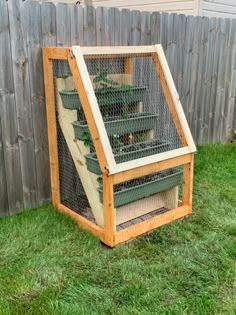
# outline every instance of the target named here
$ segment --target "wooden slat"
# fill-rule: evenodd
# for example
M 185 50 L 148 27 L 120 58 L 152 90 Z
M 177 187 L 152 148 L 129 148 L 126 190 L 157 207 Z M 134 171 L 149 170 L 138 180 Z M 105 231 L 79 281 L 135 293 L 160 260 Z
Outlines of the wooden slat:
M 84 32 L 83 36 L 84 40 L 84 46 L 95 46 L 96 44 L 96 14 L 95 9 L 91 6 L 86 6 L 84 9 Z
M 148 12 L 141 12 L 141 30 L 140 41 L 141 45 L 150 45 L 151 43 L 151 37 L 150 26 L 151 14 Z M 159 42 L 155 42 L 156 45 Z
M 0 113 L 2 129 L 2 146 L 4 157 L 4 169 L 6 176 L 6 184 L 0 187 L 5 195 L 6 192 L 8 201 L 10 214 L 14 213 L 21 208 L 23 208 L 23 201 L 22 180 L 20 160 L 20 155 L 18 139 L 17 117 L 15 99 L 15 93 L 13 79 L 11 52 L 9 23 L 8 14 L 8 3 L 5 1 L 0 1 L 0 64 L 1 68 L 0 75 Z
M 130 44 L 132 47 L 132 49 L 134 45 L 135 46 L 140 45 L 141 41 L 141 12 L 136 10 L 131 12 L 131 25 L 130 40 Z
M 183 147 L 185 148 L 181 148 L 152 155 L 147 157 L 141 158 L 126 162 L 117 164 L 113 166 L 111 164 L 109 167 L 109 174 L 114 174 L 130 170 L 134 170 L 138 168 L 143 166 L 147 166 L 154 163 L 164 161 L 171 158 L 180 157 L 180 156 L 189 154 L 192 151 L 187 147 Z
M 32 109 L 30 95 L 29 68 L 27 48 L 25 39 L 24 24 L 23 24 L 25 8 L 25 3 L 19 0 L 16 1 L 10 0 L 8 1 L 9 11 L 11 46 L 11 51 L 13 70 L 13 77 L 15 96 L 17 119 L 17 123 L 19 139 L 20 158 L 22 178 L 23 196 L 24 207 L 29 208 L 38 204 L 36 191 L 37 187 L 36 168 L 34 149 L 34 135 L 32 123 Z
M 134 46 L 130 47 L 126 46 L 116 46 L 115 49 L 112 47 L 81 47 L 82 54 L 85 55 L 114 55 L 137 54 L 146 54 L 146 53 L 150 54 L 156 51 L 154 46 Z
M 72 123 L 77 120 L 77 110 L 68 110 L 64 108 L 62 100 L 59 91 L 65 90 L 72 90 L 75 88 L 72 76 L 65 79 L 61 78 L 54 79 L 56 103 L 57 118 L 66 143 L 69 151 L 59 149 L 60 153 L 60 170 L 74 169 L 75 166 L 76 171 L 71 174 L 68 180 L 68 172 L 60 172 L 60 178 L 61 188 L 66 181 L 76 182 L 78 176 L 85 193 L 96 222 L 100 226 L 104 226 L 104 214 L 103 205 L 101 204 L 98 190 L 99 184 L 97 180 L 98 176 L 88 171 L 85 158 L 85 155 L 89 153 L 89 148 L 84 145 L 83 141 L 75 140 L 74 137 L 74 130 Z M 68 153 L 70 154 L 73 161 L 68 161 Z M 81 194 L 81 189 L 78 188 L 77 194 Z M 67 191 L 69 199 L 71 197 L 70 192 Z M 63 194 L 63 200 L 68 197 Z
M 191 154 L 186 154 L 188 155 L 182 155 L 178 157 L 172 157 L 168 159 L 150 164 L 148 165 L 143 165 L 139 167 L 121 172 L 114 175 L 114 184 L 116 184 L 135 178 L 150 174 L 159 171 L 169 168 L 178 166 L 184 164 L 189 163 L 192 159 Z
M 30 96 L 32 107 L 32 122 L 34 137 L 34 151 L 36 171 L 37 187 L 36 186 L 37 194 L 37 200 L 39 204 L 50 199 L 50 182 L 49 177 L 45 176 L 45 174 L 49 174 L 49 162 L 47 142 L 46 115 L 46 111 L 44 95 L 44 82 L 42 69 L 43 67 L 41 45 L 42 47 L 42 36 L 41 13 L 41 5 L 38 3 L 26 2 L 24 9 L 24 17 L 23 21 L 24 25 L 24 31 L 27 44 L 28 59 L 29 65 L 29 74 Z M 43 169 L 45 173 L 41 173 Z
M 182 204 L 188 206 L 192 212 L 192 203 L 193 185 L 193 179 L 194 161 L 194 155 L 192 154 L 190 163 L 184 164 L 183 173 L 183 186 L 182 191 L 183 189 L 182 196 Z
M 108 13 L 108 23 L 109 37 L 109 41 L 111 46 L 118 45 L 120 44 L 120 13 L 119 9 L 113 8 L 109 8 Z
M 136 237 L 151 230 L 171 222 L 178 219 L 191 213 L 190 208 L 187 206 L 182 206 L 175 209 L 166 212 L 162 214 L 131 226 L 115 233 L 115 240 L 114 245 L 121 243 Z
M 5 166 L 4 153 L 2 137 L 2 132 L 1 117 L 0 119 L 0 188 L 1 186 L 0 193 L 0 217 L 5 215 L 8 214 L 9 208 L 7 190 L 7 186 L 6 177 Z
M 74 79 L 75 85 L 80 94 L 80 98 L 89 128 L 95 147 L 96 151 L 99 161 L 102 172 L 106 174 L 107 167 L 110 167 L 109 162 L 113 164 L 115 163 L 108 137 L 106 132 L 104 123 L 100 112 L 98 107 L 97 100 L 95 96 L 91 81 L 89 77 L 83 57 L 81 52 L 78 46 L 73 46 L 72 48 L 75 58 L 71 58 L 71 54 L 68 54 L 68 59 L 72 74 Z M 106 161 L 108 156 L 109 161 L 110 162 Z
M 68 47 L 66 48 L 67 47 L 62 48 L 61 46 L 61 48 L 57 47 L 48 47 L 44 49 L 47 49 L 47 55 L 49 59 L 56 59 L 63 60 L 67 60 L 67 53 L 69 48 Z
M 46 3 L 42 3 L 41 6 L 41 16 L 42 36 L 42 47 L 45 47 L 56 46 L 56 8 L 54 4 L 50 2 Z M 56 54 L 52 54 L 55 59 L 54 55 Z M 49 51 L 47 53 L 49 56 Z M 58 49 L 55 51 L 58 52 Z M 61 48 L 60 51 L 62 50 Z
M 105 239 L 105 243 L 110 246 L 113 246 L 114 242 L 114 238 L 116 226 L 115 219 L 114 199 L 113 182 L 113 177 L 111 176 L 107 176 L 107 174 L 103 174 L 103 195 L 104 215 L 104 221 Z
M 83 17 L 83 8 L 79 5 L 72 5 L 69 7 L 70 11 L 70 19 L 71 45 L 83 45 L 83 26 L 84 22 Z
M 150 22 L 150 33 L 151 41 L 150 43 L 154 45 L 156 44 L 160 44 L 160 13 L 158 12 L 153 12 L 151 13 Z
M 48 133 L 49 153 L 50 165 L 51 185 L 52 201 L 54 206 L 57 206 L 60 202 L 60 193 L 59 174 L 58 153 L 57 138 L 56 121 L 55 100 L 53 78 L 53 69 L 52 60 L 49 59 L 47 53 L 48 49 L 44 48 L 43 51 L 43 56 L 44 78 L 45 89 L 46 105 L 47 119 Z
M 126 9 L 122 9 L 120 13 L 120 37 L 119 44 L 125 46 L 130 45 L 130 40 L 131 22 L 131 13 L 130 11 Z M 119 47 L 118 44 L 117 47 Z
M 58 48 L 59 47 L 66 46 L 70 46 L 71 44 L 70 31 L 71 26 L 70 25 L 71 21 L 70 20 L 70 7 L 64 3 L 65 4 L 60 3 L 56 5 L 56 20 L 57 40 L 56 40 Z
M 96 45 L 98 46 L 102 46 L 109 45 L 109 37 L 108 18 L 108 10 L 107 8 L 99 7 L 96 11 Z

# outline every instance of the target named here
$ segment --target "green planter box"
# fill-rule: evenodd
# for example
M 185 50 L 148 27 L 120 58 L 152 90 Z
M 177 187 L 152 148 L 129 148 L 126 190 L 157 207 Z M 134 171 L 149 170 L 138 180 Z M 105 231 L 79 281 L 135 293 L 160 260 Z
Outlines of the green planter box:
M 167 170 L 135 179 L 133 180 L 116 185 L 114 196 L 114 206 L 118 207 L 143 198 L 148 197 L 154 194 L 176 186 L 181 182 L 182 178 L 182 170 L 172 168 L 172 169 Z M 103 202 L 103 192 L 102 187 L 98 188 L 100 197 L 100 201 Z M 161 173 L 161 176 L 157 175 Z
M 126 118 L 122 118 L 117 116 L 111 117 L 107 120 L 105 120 L 105 125 L 108 136 L 117 135 L 121 135 L 134 132 L 145 131 L 155 129 L 155 125 L 157 120 L 158 115 L 150 113 L 135 113 L 133 114 L 128 114 Z M 76 139 L 82 140 L 83 134 L 89 132 L 88 126 L 86 121 L 76 121 L 71 125 L 73 125 Z
M 115 156 L 116 163 L 120 163 L 140 158 L 156 154 L 161 152 L 168 151 L 170 144 L 169 142 L 159 142 L 159 144 L 157 140 L 152 140 L 148 141 L 145 141 L 145 142 L 128 145 L 120 148 L 120 152 L 114 153 L 114 158 Z M 87 168 L 89 171 L 98 175 L 101 175 L 101 171 L 98 160 L 96 154 L 97 153 L 90 153 L 86 155 L 85 156 L 87 163 Z
M 143 101 L 145 90 L 146 92 L 146 87 L 139 87 L 133 86 L 128 90 L 124 90 L 121 88 L 113 88 L 115 89 L 105 91 L 101 89 L 94 89 L 95 93 L 99 106 L 114 105 L 119 104 L 126 105 Z M 63 104 L 65 108 L 73 110 L 75 109 L 80 110 L 82 107 L 79 96 L 77 90 L 67 91 L 68 90 L 63 90 L 59 92 L 61 96 Z

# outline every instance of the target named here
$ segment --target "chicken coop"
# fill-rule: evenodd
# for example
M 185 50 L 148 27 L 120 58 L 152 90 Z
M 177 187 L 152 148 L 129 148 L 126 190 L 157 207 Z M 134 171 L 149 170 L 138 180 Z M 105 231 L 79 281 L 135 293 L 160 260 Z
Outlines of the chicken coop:
M 193 166 L 193 155 L 196 149 L 161 44 L 151 46 L 105 47 L 86 47 L 74 46 L 67 48 L 55 47 L 43 48 L 44 73 L 50 164 L 52 200 L 55 207 L 60 211 L 69 215 L 84 228 L 90 231 L 104 243 L 111 247 L 187 215 L 192 212 Z

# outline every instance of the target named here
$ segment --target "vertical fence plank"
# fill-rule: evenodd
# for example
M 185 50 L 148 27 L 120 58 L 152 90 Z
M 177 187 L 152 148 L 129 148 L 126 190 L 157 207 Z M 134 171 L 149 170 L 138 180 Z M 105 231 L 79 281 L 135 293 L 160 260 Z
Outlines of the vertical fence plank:
M 200 111 L 200 115 L 203 120 L 204 129 L 200 139 L 201 139 L 201 143 L 206 143 L 208 136 L 209 131 L 210 111 L 210 91 L 211 87 L 212 73 L 214 57 L 214 45 L 216 37 L 216 30 L 217 32 L 216 24 L 217 20 L 213 19 L 205 18 L 204 16 L 203 20 L 206 20 L 205 26 L 206 30 L 205 29 L 206 39 L 206 46 L 205 61 L 203 71 L 203 78 L 202 82 L 203 82 L 201 90 L 201 103 L 202 105 Z
M 85 6 L 84 11 L 84 46 L 95 46 L 96 44 L 96 12 L 93 6 Z
M 115 8 L 111 8 L 109 9 L 108 10 L 108 23 L 109 37 L 109 41 L 111 46 L 119 45 L 120 41 L 120 13 L 119 9 Z
M 236 74 L 236 57 L 235 59 L 236 53 L 236 21 L 235 19 L 230 21 L 230 25 L 229 44 L 228 49 L 230 52 L 228 66 L 228 74 L 225 82 L 229 82 L 229 88 L 227 96 L 225 102 L 224 115 L 225 119 L 224 126 L 224 132 L 225 132 L 224 136 L 226 140 L 229 139 L 230 134 L 232 129 L 236 129 Z
M 120 15 L 120 45 L 126 45 L 126 46 L 130 45 L 130 41 L 131 17 L 131 11 L 127 9 L 122 9 Z
M 20 1 L 9 0 L 9 13 L 10 25 L 11 47 L 11 51 L 13 63 L 13 70 L 16 107 L 20 155 L 22 177 L 23 195 L 24 207 L 28 208 L 36 205 L 37 201 L 36 186 L 37 188 L 36 177 L 36 173 L 34 149 L 34 136 L 32 124 L 32 113 L 30 95 L 29 72 L 28 58 L 24 36 L 24 31 L 22 28 L 21 20 L 24 8 L 24 4 Z
M 161 24 L 160 26 L 161 20 L 161 16 L 159 12 L 152 12 L 150 18 L 150 36 L 151 44 L 159 44 L 161 39 Z
M 20 160 L 20 154 L 18 141 L 19 137 L 17 127 L 17 120 L 15 98 L 15 93 L 13 81 L 13 75 L 10 40 L 10 28 L 8 16 L 8 5 L 6 1 L 0 1 L 0 64 L 1 68 L 0 75 L 0 112 L 2 128 L 2 140 L 5 162 L 6 183 L 7 187 L 1 187 L 7 194 L 10 214 L 15 213 L 18 209 L 23 208 L 23 201 L 22 180 Z
M 42 30 L 42 46 L 45 47 L 55 46 L 56 44 L 56 8 L 54 4 L 49 2 L 47 4 L 47 2 L 41 4 L 41 8 Z
M 60 3 L 56 4 L 56 42 L 57 46 L 70 46 L 71 39 L 70 34 L 70 30 L 71 26 L 70 21 L 70 6 L 66 4 L 65 4 Z
M 178 16 L 178 26 L 177 31 L 178 35 L 177 46 L 177 56 L 176 60 L 177 66 L 177 80 L 176 84 L 177 90 L 180 96 L 180 100 L 182 101 L 182 96 L 183 78 L 184 74 L 183 69 L 185 60 L 184 59 L 184 45 L 186 33 L 186 16 L 182 14 L 181 14 L 179 15 Z
M 46 119 L 46 114 L 44 94 L 44 88 L 42 54 L 42 36 L 41 13 L 41 5 L 37 2 L 26 2 L 24 5 L 24 13 L 22 21 L 24 32 L 24 36 L 26 40 L 28 60 L 29 64 L 29 75 L 30 95 L 32 110 L 32 119 L 34 138 L 34 153 L 36 166 L 37 184 L 37 199 L 39 205 L 46 200 L 49 200 L 50 194 L 50 183 L 49 176 L 45 176 L 45 174 L 49 174 L 49 164 L 47 138 Z
M 140 45 L 141 41 L 141 13 L 142 12 L 135 10 L 131 12 L 131 20 L 130 37 L 130 45 Z
M 71 16 L 70 20 L 71 22 L 71 45 L 83 45 L 83 8 L 79 5 L 72 5 L 70 6 Z
M 150 12 L 141 12 L 141 37 L 140 42 L 141 40 L 141 45 L 151 45 L 151 38 L 150 23 L 151 17 Z
M 193 29 L 194 18 L 193 16 L 189 16 L 187 17 L 186 26 L 186 34 L 184 46 L 184 61 L 183 74 L 184 72 L 183 78 L 182 99 L 182 103 L 185 113 L 187 119 L 189 122 L 189 103 L 190 93 L 191 73 L 192 58 L 193 44 L 193 39 L 194 27 Z M 190 126 L 190 129 L 192 129 L 192 126 Z
M 9 206 L 8 202 L 7 187 L 6 176 L 5 163 L 4 156 L 3 141 L 2 132 L 1 117 L 0 120 L 0 189 L 0 217 L 9 213 Z
M 207 141 L 212 143 L 213 139 L 214 125 L 214 120 L 213 120 L 215 116 L 214 114 L 216 102 L 217 79 L 217 74 L 219 62 L 220 44 L 221 46 L 220 39 L 220 19 L 216 19 L 216 32 L 215 41 L 212 47 L 213 51 L 214 51 L 213 56 L 213 62 L 211 76 L 211 82 L 210 89 L 208 92 L 210 96 L 209 100 L 208 109 L 209 120 L 208 137 Z
M 218 132 L 215 128 L 215 135 L 217 132 L 217 136 L 213 138 L 218 142 L 227 139 L 228 133 L 225 127 L 226 126 L 225 121 L 226 120 L 225 113 L 225 107 L 228 107 L 230 105 L 228 101 L 229 94 L 228 93 L 230 88 L 229 83 L 229 73 L 231 64 L 231 60 L 230 56 L 232 53 L 232 48 L 230 38 L 230 25 L 231 19 L 224 19 L 221 24 L 222 38 L 220 42 L 222 47 L 219 66 L 218 67 L 218 78 L 217 91 L 218 93 L 216 103 L 217 101 L 216 122 L 214 119 L 214 126 L 218 125 Z M 231 50 L 230 48 L 231 45 Z
M 208 17 L 201 20 L 201 26 L 199 30 L 199 34 L 200 42 L 198 52 L 199 56 L 196 79 L 196 83 L 194 88 L 195 92 L 195 96 L 193 105 L 194 107 L 194 115 L 196 131 L 195 132 L 195 141 L 198 143 L 202 143 L 202 140 L 206 131 L 207 126 L 204 122 L 204 112 L 206 104 L 204 101 L 203 93 L 204 85 L 204 71 L 206 67 L 206 60 L 205 56 L 207 55 L 208 43 L 209 21 Z M 197 108 L 195 107 L 197 103 Z
M 196 90 L 197 82 L 202 80 L 201 79 L 201 69 L 199 69 L 199 58 L 200 56 L 199 51 L 201 48 L 201 28 L 202 26 L 201 21 L 202 17 L 195 17 L 193 21 L 193 35 L 192 56 L 191 66 L 190 73 L 191 71 L 190 80 L 189 101 L 188 104 L 189 111 L 188 109 L 189 115 L 189 123 L 191 127 L 192 133 L 194 140 L 198 139 L 197 138 L 198 128 L 198 121 L 199 117 L 197 117 L 195 109 L 196 94 Z M 204 106 L 204 104 L 201 105 Z
M 98 7 L 96 10 L 96 16 L 95 20 L 96 26 L 96 45 L 99 46 L 105 46 L 109 45 L 109 39 L 108 20 L 108 9 L 103 7 Z

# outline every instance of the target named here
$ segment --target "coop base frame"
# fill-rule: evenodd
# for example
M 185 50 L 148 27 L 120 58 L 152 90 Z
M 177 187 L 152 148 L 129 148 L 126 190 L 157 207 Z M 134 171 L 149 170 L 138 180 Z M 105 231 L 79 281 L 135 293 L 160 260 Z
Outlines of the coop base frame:
M 57 59 L 68 60 L 71 67 L 75 67 L 75 63 L 70 48 L 43 48 L 44 74 L 48 132 L 49 150 L 52 200 L 53 204 L 56 209 L 61 212 L 68 215 L 78 223 L 82 227 L 89 231 L 100 239 L 104 243 L 110 247 L 113 247 L 123 242 L 127 241 L 161 226 L 183 217 L 192 213 L 193 168 L 194 164 L 194 147 L 188 151 L 182 148 L 182 155 L 171 157 L 167 154 L 166 159 L 139 166 L 126 170 L 120 170 L 119 172 L 112 174 L 103 173 L 103 186 L 104 224 L 104 228 L 99 226 L 65 206 L 61 202 L 60 195 L 59 172 L 56 120 L 56 109 L 53 80 L 53 59 Z M 179 203 L 177 208 L 165 212 L 156 216 L 116 232 L 114 206 L 114 185 L 137 177 L 146 175 L 180 165 L 183 165 L 183 182 L 182 199 Z M 85 117 L 89 120 L 97 141 L 97 149 L 100 151 L 103 162 L 105 160 L 104 153 L 102 152 L 98 134 L 90 108 L 89 107 Z M 146 47 L 138 46 L 137 50 L 145 50 Z

